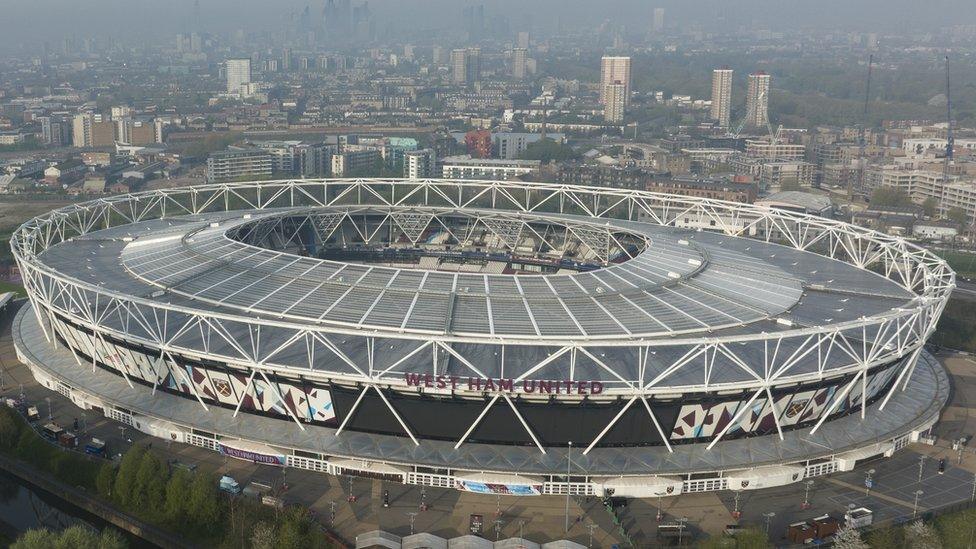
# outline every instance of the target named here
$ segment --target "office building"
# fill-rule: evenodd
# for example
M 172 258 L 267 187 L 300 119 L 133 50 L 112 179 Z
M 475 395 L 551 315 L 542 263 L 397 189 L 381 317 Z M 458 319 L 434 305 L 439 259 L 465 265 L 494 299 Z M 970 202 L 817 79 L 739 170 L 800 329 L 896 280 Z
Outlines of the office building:
M 631 58 L 619 56 L 604 56 L 601 63 L 600 96 L 600 103 L 604 105 L 606 101 L 607 87 L 612 84 L 619 83 L 624 84 L 624 105 L 626 106 L 629 102 L 631 86 Z
M 719 126 L 726 129 L 730 126 L 731 104 L 731 98 L 733 71 L 727 68 L 713 70 L 711 102 L 710 118 L 718 122 Z
M 624 83 L 617 82 L 605 86 L 606 93 L 605 93 L 604 116 L 605 121 L 609 123 L 618 123 L 623 122 L 625 113 L 626 95 L 626 88 Z
M 526 78 L 527 68 L 527 62 L 528 50 L 520 47 L 513 50 L 512 64 L 512 74 L 515 79 L 521 80 Z
M 769 123 L 768 114 L 768 99 L 771 79 L 770 75 L 762 71 L 748 75 L 747 100 L 746 106 L 747 114 L 746 125 L 750 127 L 764 127 Z
M 529 48 L 530 40 L 530 35 L 528 31 L 520 31 L 517 35 L 517 41 L 516 43 L 517 47 L 526 49 Z
M 431 149 L 422 149 L 420 150 L 408 151 L 404 153 L 404 159 L 403 163 L 404 173 L 404 177 L 411 179 L 423 179 L 436 177 L 435 167 L 436 163 L 435 152 Z
M 251 81 L 251 60 L 248 58 L 236 58 L 234 59 L 228 59 L 226 63 L 226 73 L 227 93 L 245 95 L 247 90 L 247 86 Z
M 207 160 L 207 181 L 211 183 L 247 179 L 266 179 L 272 175 L 272 156 L 268 151 L 256 148 L 235 148 L 229 150 L 212 153 Z

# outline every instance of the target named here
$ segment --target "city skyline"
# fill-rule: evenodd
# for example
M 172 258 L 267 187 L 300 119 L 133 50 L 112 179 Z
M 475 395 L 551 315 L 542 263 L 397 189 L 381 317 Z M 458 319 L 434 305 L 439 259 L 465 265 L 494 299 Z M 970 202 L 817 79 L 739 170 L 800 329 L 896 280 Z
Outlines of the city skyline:
M 849 549 L 899 549 L 898 540 L 934 539 L 946 547 L 964 547 L 976 484 L 976 458 L 966 434 L 975 432 L 976 281 L 976 14 L 965 2 L 702 0 L 492 0 L 239 0 L 91 0 L 40 0 L 0 7 L 8 26 L 0 37 L 0 225 L 9 239 L 0 256 L 0 467 L 11 498 L 0 498 L 0 545 L 267 547 L 521 547 L 782 546 L 819 540 Z

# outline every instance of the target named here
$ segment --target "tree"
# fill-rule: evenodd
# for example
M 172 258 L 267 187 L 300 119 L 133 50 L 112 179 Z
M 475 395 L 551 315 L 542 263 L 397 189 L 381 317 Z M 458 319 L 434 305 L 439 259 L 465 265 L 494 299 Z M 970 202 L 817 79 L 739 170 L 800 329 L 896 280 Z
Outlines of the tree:
M 960 547 L 968 547 L 976 534 L 976 510 L 970 509 L 953 513 L 939 517 L 935 522 L 934 526 L 939 533 L 944 545 L 951 548 Z
M 163 464 L 156 455 L 148 451 L 142 456 L 136 476 L 136 480 L 133 492 L 133 504 L 140 512 L 150 516 L 156 515 L 164 506 L 166 482 L 168 474 Z
M 935 216 L 937 212 L 938 205 L 938 201 L 933 197 L 929 197 L 924 200 L 922 205 L 925 215 L 930 218 Z
M 868 535 L 867 539 L 869 546 L 873 549 L 884 549 L 902 547 L 904 546 L 903 539 L 903 529 L 890 527 L 872 530 Z
M 220 521 L 222 511 L 221 504 L 217 488 L 217 480 L 212 474 L 204 472 L 198 472 L 193 475 L 188 494 L 187 519 L 197 526 L 200 530 L 211 529 Z
M 696 545 L 701 549 L 768 549 L 771 545 L 765 533 L 755 528 L 747 528 L 736 532 L 734 538 L 729 538 L 722 536 L 713 536 Z
M 870 546 L 866 542 L 862 540 L 860 534 L 856 529 L 848 527 L 844 527 L 837 532 L 834 539 L 833 546 L 837 549 L 870 549 Z
M 572 160 L 578 157 L 576 151 L 569 146 L 555 141 L 549 138 L 543 138 L 539 140 L 529 144 L 520 156 L 521 159 L 532 160 L 539 160 L 543 162 Z
M 872 194 L 870 201 L 872 206 L 905 207 L 912 205 L 911 197 L 903 190 L 891 187 L 878 187 Z
M 306 509 L 299 507 L 294 507 L 285 514 L 279 526 L 277 536 L 277 547 L 285 549 L 312 549 L 325 548 L 326 544 L 324 538 L 314 526 L 311 518 Z
M 104 462 L 100 468 L 96 480 L 96 488 L 99 494 L 108 500 L 112 494 L 112 490 L 115 480 L 116 468 L 111 462 Z
M 20 434 L 21 425 L 20 422 L 9 409 L 5 408 L 0 413 L 0 448 L 6 449 L 10 449 L 14 447 Z
M 279 545 L 277 539 L 277 534 L 274 527 L 266 522 L 262 521 L 255 524 L 250 541 L 252 549 L 279 549 Z
M 953 207 L 948 210 L 946 214 L 946 218 L 956 224 L 960 228 L 965 225 L 967 220 L 967 216 L 965 210 L 959 207 Z
M 183 469 L 177 469 L 168 481 L 165 492 L 164 514 L 170 523 L 176 525 L 180 524 L 185 520 L 187 505 L 186 498 L 190 491 L 191 479 L 190 473 Z
M 142 457 L 146 450 L 142 445 L 135 445 L 126 452 L 122 459 L 117 473 L 113 492 L 115 501 L 125 507 L 130 507 L 133 501 L 133 493 L 136 486 L 136 478 Z
M 26 532 L 10 545 L 11 549 L 125 549 L 129 545 L 117 531 L 111 528 L 104 528 L 100 533 L 84 526 L 76 525 L 57 533 L 46 529 L 33 529 Z
M 942 543 L 934 529 L 920 520 L 910 524 L 906 529 L 906 537 L 909 542 L 909 546 L 913 549 L 942 549 Z

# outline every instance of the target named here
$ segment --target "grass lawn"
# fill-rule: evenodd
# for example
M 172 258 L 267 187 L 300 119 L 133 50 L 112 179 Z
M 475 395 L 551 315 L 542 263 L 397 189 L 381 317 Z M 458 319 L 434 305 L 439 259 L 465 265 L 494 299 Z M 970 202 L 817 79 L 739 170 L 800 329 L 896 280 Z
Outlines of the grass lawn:
M 26 296 L 25 289 L 21 284 L 2 281 L 0 281 L 0 294 L 7 292 L 14 292 L 20 297 Z

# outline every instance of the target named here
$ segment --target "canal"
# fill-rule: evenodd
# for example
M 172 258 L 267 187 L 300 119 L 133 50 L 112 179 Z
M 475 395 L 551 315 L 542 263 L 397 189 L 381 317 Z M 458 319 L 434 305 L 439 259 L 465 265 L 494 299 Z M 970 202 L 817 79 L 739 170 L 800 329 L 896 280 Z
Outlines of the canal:
M 83 525 L 94 529 L 113 528 L 127 540 L 131 548 L 152 548 L 156 546 L 136 536 L 116 528 L 100 518 L 29 484 L 1 469 L 0 470 L 0 548 L 29 529 L 42 528 L 58 531 L 74 525 Z

